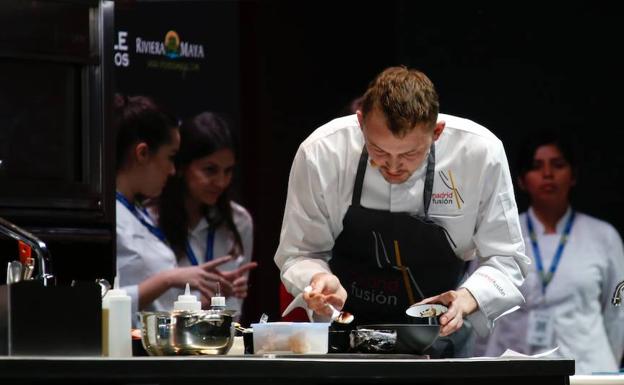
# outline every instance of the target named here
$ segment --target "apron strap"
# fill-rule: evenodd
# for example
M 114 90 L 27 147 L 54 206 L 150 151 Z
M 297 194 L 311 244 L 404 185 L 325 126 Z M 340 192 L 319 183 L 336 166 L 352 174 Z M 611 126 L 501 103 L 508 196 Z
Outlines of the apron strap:
M 432 194 L 435 168 L 435 143 L 432 142 L 428 156 L 425 182 L 423 194 L 425 218 L 428 218 L 428 211 Z M 361 207 L 360 203 L 364 177 L 368 159 L 368 153 L 365 145 L 364 144 L 358 164 L 358 167 L 352 197 L 351 205 Z
M 360 203 L 362 190 L 366 167 L 368 159 L 368 153 L 365 144 L 364 146 L 359 160 L 358 167 L 354 186 L 354 190 L 352 196 L 352 200 L 351 205 L 360 207 Z
M 435 167 L 435 144 L 436 143 L 432 142 L 429 153 L 427 161 L 426 177 L 423 195 L 424 202 L 424 210 L 425 218 L 428 218 L 428 211 L 432 194 L 434 177 Z

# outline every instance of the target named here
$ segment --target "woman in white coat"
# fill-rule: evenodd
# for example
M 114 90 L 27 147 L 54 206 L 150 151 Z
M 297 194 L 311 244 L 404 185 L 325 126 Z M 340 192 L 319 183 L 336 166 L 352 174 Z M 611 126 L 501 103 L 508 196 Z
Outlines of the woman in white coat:
M 180 134 L 175 120 L 162 111 L 151 99 L 143 96 L 117 97 L 116 104 L 115 127 L 117 136 L 116 151 L 117 160 L 116 171 L 116 228 L 117 268 L 120 284 L 132 298 L 133 315 L 139 310 L 171 310 L 178 295 L 183 293 L 186 283 L 207 297 L 211 296 L 218 281 L 224 291 L 231 291 L 231 280 L 219 274 L 215 267 L 232 259 L 226 256 L 198 266 L 179 267 L 175 256 L 162 233 L 142 205 L 145 200 L 157 197 L 161 192 L 168 178 L 175 174 L 174 157 L 180 147 Z
M 253 229 L 252 218 L 244 207 L 232 201 L 229 196 L 230 187 L 236 161 L 233 138 L 226 123 L 217 113 L 204 112 L 184 122 L 180 128 L 181 146 L 176 158 L 177 174 L 168 181 L 159 200 L 158 209 L 159 224 L 175 253 L 180 266 L 196 266 L 213 261 L 215 257 L 226 255 L 232 258 L 218 268 L 220 274 L 231 282 L 232 287 L 226 298 L 228 308 L 241 314 L 243 301 L 247 295 L 249 271 L 258 264 L 251 262 L 253 242 Z
M 534 260 L 521 290 L 526 300 L 521 309 L 498 320 L 491 336 L 485 345 L 484 356 L 498 356 L 508 348 L 527 354 L 533 354 L 558 347 L 555 356 L 575 358 L 576 374 L 618 370 L 624 347 L 624 312 L 622 308 L 613 306 L 610 301 L 618 282 L 624 278 L 624 255 L 621 237 L 613 226 L 606 222 L 577 211 L 570 205 L 570 192 L 577 180 L 575 152 L 570 144 L 554 132 L 536 132 L 520 152 L 518 167 L 519 173 L 518 186 L 529 195 L 530 206 L 527 212 L 521 214 L 520 218 L 528 255 Z

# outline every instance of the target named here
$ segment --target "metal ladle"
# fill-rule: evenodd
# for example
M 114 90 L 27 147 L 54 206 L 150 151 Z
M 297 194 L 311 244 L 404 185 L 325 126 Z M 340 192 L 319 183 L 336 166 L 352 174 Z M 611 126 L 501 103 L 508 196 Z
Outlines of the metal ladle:
M 354 319 L 354 315 L 348 312 L 344 311 L 338 311 L 334 306 L 329 303 L 325 304 L 332 310 L 332 314 L 331 318 L 332 322 L 336 322 L 342 324 L 350 324 Z

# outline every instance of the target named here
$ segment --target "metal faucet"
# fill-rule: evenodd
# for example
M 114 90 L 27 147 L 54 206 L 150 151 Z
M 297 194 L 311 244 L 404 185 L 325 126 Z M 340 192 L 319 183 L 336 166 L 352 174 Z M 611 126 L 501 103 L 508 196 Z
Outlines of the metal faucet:
M 616 287 L 614 294 L 612 298 L 612 303 L 613 305 L 618 306 L 620 305 L 622 300 L 621 296 L 621 292 L 624 287 L 624 281 L 621 281 Z
M 53 286 L 55 283 L 55 278 L 51 272 L 51 263 L 49 251 L 45 243 L 31 233 L 0 217 L 0 233 L 19 241 L 21 241 L 29 245 L 34 251 L 37 258 L 38 269 L 39 273 L 35 278 L 41 280 L 44 286 Z

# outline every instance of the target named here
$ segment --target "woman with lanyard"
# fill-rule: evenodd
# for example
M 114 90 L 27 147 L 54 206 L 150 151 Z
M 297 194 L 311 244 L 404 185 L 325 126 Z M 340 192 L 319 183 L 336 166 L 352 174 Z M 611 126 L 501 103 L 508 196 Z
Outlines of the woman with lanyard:
M 116 152 L 117 161 L 116 186 L 116 227 L 117 267 L 120 284 L 132 298 L 133 314 L 140 310 L 171 310 L 178 295 L 183 293 L 186 283 L 201 292 L 202 296 L 209 297 L 214 293 L 218 281 L 223 291 L 231 291 L 231 281 L 217 272 L 216 266 L 228 262 L 231 257 L 224 257 L 196 266 L 178 267 L 177 259 L 165 240 L 164 234 L 160 231 L 141 204 L 143 200 L 157 197 L 170 176 L 175 175 L 174 158 L 180 145 L 180 136 L 175 121 L 156 106 L 151 99 L 141 96 L 129 97 L 117 97 L 116 104 L 115 126 L 117 135 Z
M 231 295 L 226 297 L 227 307 L 240 313 L 242 309 L 243 299 L 247 296 L 249 270 L 253 269 L 257 264 L 251 261 L 253 241 L 253 231 L 252 218 L 245 208 L 229 199 L 229 191 L 236 160 L 232 136 L 225 121 L 215 113 L 204 112 L 184 122 L 180 128 L 181 146 L 176 158 L 177 174 L 168 181 L 159 200 L 157 210 L 160 226 L 176 255 L 181 266 L 195 266 L 212 261 L 215 256 L 229 255 L 233 258 L 219 267 L 221 275 L 232 283 Z
M 518 311 L 500 319 L 488 341 L 481 345 L 479 353 L 489 356 L 501 354 L 508 348 L 527 354 L 533 354 L 559 347 L 553 355 L 576 359 L 576 374 L 589 374 L 600 371 L 618 371 L 624 347 L 624 311 L 611 305 L 610 299 L 616 285 L 624 276 L 624 255 L 621 238 L 616 230 L 608 223 L 576 211 L 570 206 L 570 192 L 577 180 L 575 153 L 570 144 L 554 132 L 544 131 L 533 134 L 518 154 L 519 188 L 528 194 L 530 207 L 520 218 L 528 253 L 534 261 L 522 289 L 527 303 Z

